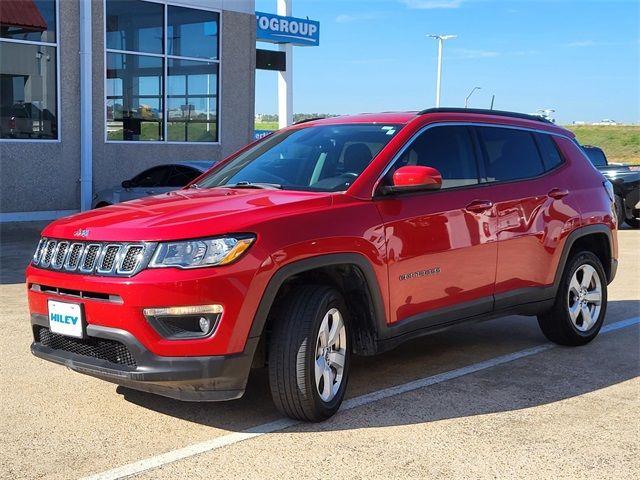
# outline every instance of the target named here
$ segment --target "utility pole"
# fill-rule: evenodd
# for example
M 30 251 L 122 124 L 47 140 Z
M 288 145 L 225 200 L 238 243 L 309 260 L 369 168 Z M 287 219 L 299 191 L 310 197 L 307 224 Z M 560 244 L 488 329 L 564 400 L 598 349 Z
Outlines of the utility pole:
M 279 44 L 280 51 L 285 51 L 285 57 L 286 67 L 285 71 L 278 72 L 278 108 L 279 128 L 283 128 L 293 123 L 293 74 L 292 57 L 293 47 L 291 43 Z M 283 16 L 292 16 L 292 0 L 277 0 L 277 14 Z
M 429 34 L 428 37 L 438 40 L 438 58 L 437 69 L 436 92 L 436 107 L 440 107 L 441 85 L 442 63 L 442 58 L 443 44 L 445 40 L 452 39 L 457 37 L 457 35 L 445 35 Z

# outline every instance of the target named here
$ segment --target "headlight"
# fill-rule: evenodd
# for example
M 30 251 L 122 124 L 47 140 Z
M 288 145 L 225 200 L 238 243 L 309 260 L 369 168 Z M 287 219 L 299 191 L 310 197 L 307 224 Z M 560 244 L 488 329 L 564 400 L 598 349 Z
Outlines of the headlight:
M 176 267 L 185 269 L 224 265 L 229 264 L 243 255 L 255 240 L 255 235 L 238 235 L 204 239 L 198 239 L 160 243 L 157 247 L 148 268 Z

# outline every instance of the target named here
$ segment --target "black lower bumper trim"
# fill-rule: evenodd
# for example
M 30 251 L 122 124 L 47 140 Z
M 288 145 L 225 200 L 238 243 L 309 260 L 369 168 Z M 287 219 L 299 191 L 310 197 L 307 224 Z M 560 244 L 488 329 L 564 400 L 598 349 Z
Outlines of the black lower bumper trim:
M 237 399 L 243 395 L 258 339 L 248 339 L 244 353 L 223 356 L 175 357 L 157 356 L 150 352 L 130 333 L 124 330 L 92 325 L 87 325 L 87 336 L 112 340 L 123 343 L 131 352 L 136 361 L 136 367 L 116 364 L 105 360 L 62 350 L 53 349 L 37 342 L 32 343 L 31 351 L 37 357 L 63 365 L 77 372 L 89 375 L 130 388 L 161 395 L 185 401 L 219 401 Z M 47 316 L 31 314 L 32 325 L 49 327 Z

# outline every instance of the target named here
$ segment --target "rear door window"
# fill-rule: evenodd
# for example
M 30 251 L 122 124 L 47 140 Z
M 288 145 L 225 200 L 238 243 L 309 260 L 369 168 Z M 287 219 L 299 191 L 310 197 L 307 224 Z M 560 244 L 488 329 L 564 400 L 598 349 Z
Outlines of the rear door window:
M 532 133 L 528 131 L 503 127 L 476 127 L 478 132 L 486 160 L 487 180 L 491 182 L 496 181 L 509 181 L 535 177 L 544 173 L 545 169 Z

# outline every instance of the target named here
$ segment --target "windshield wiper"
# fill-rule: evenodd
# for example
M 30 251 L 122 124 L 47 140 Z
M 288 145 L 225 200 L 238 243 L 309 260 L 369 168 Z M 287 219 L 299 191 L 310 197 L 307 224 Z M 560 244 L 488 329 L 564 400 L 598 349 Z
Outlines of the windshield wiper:
M 222 187 L 229 188 L 243 188 L 266 189 L 283 189 L 282 185 L 273 183 L 269 183 L 257 182 L 256 183 L 245 181 L 241 181 L 234 184 L 219 185 Z

